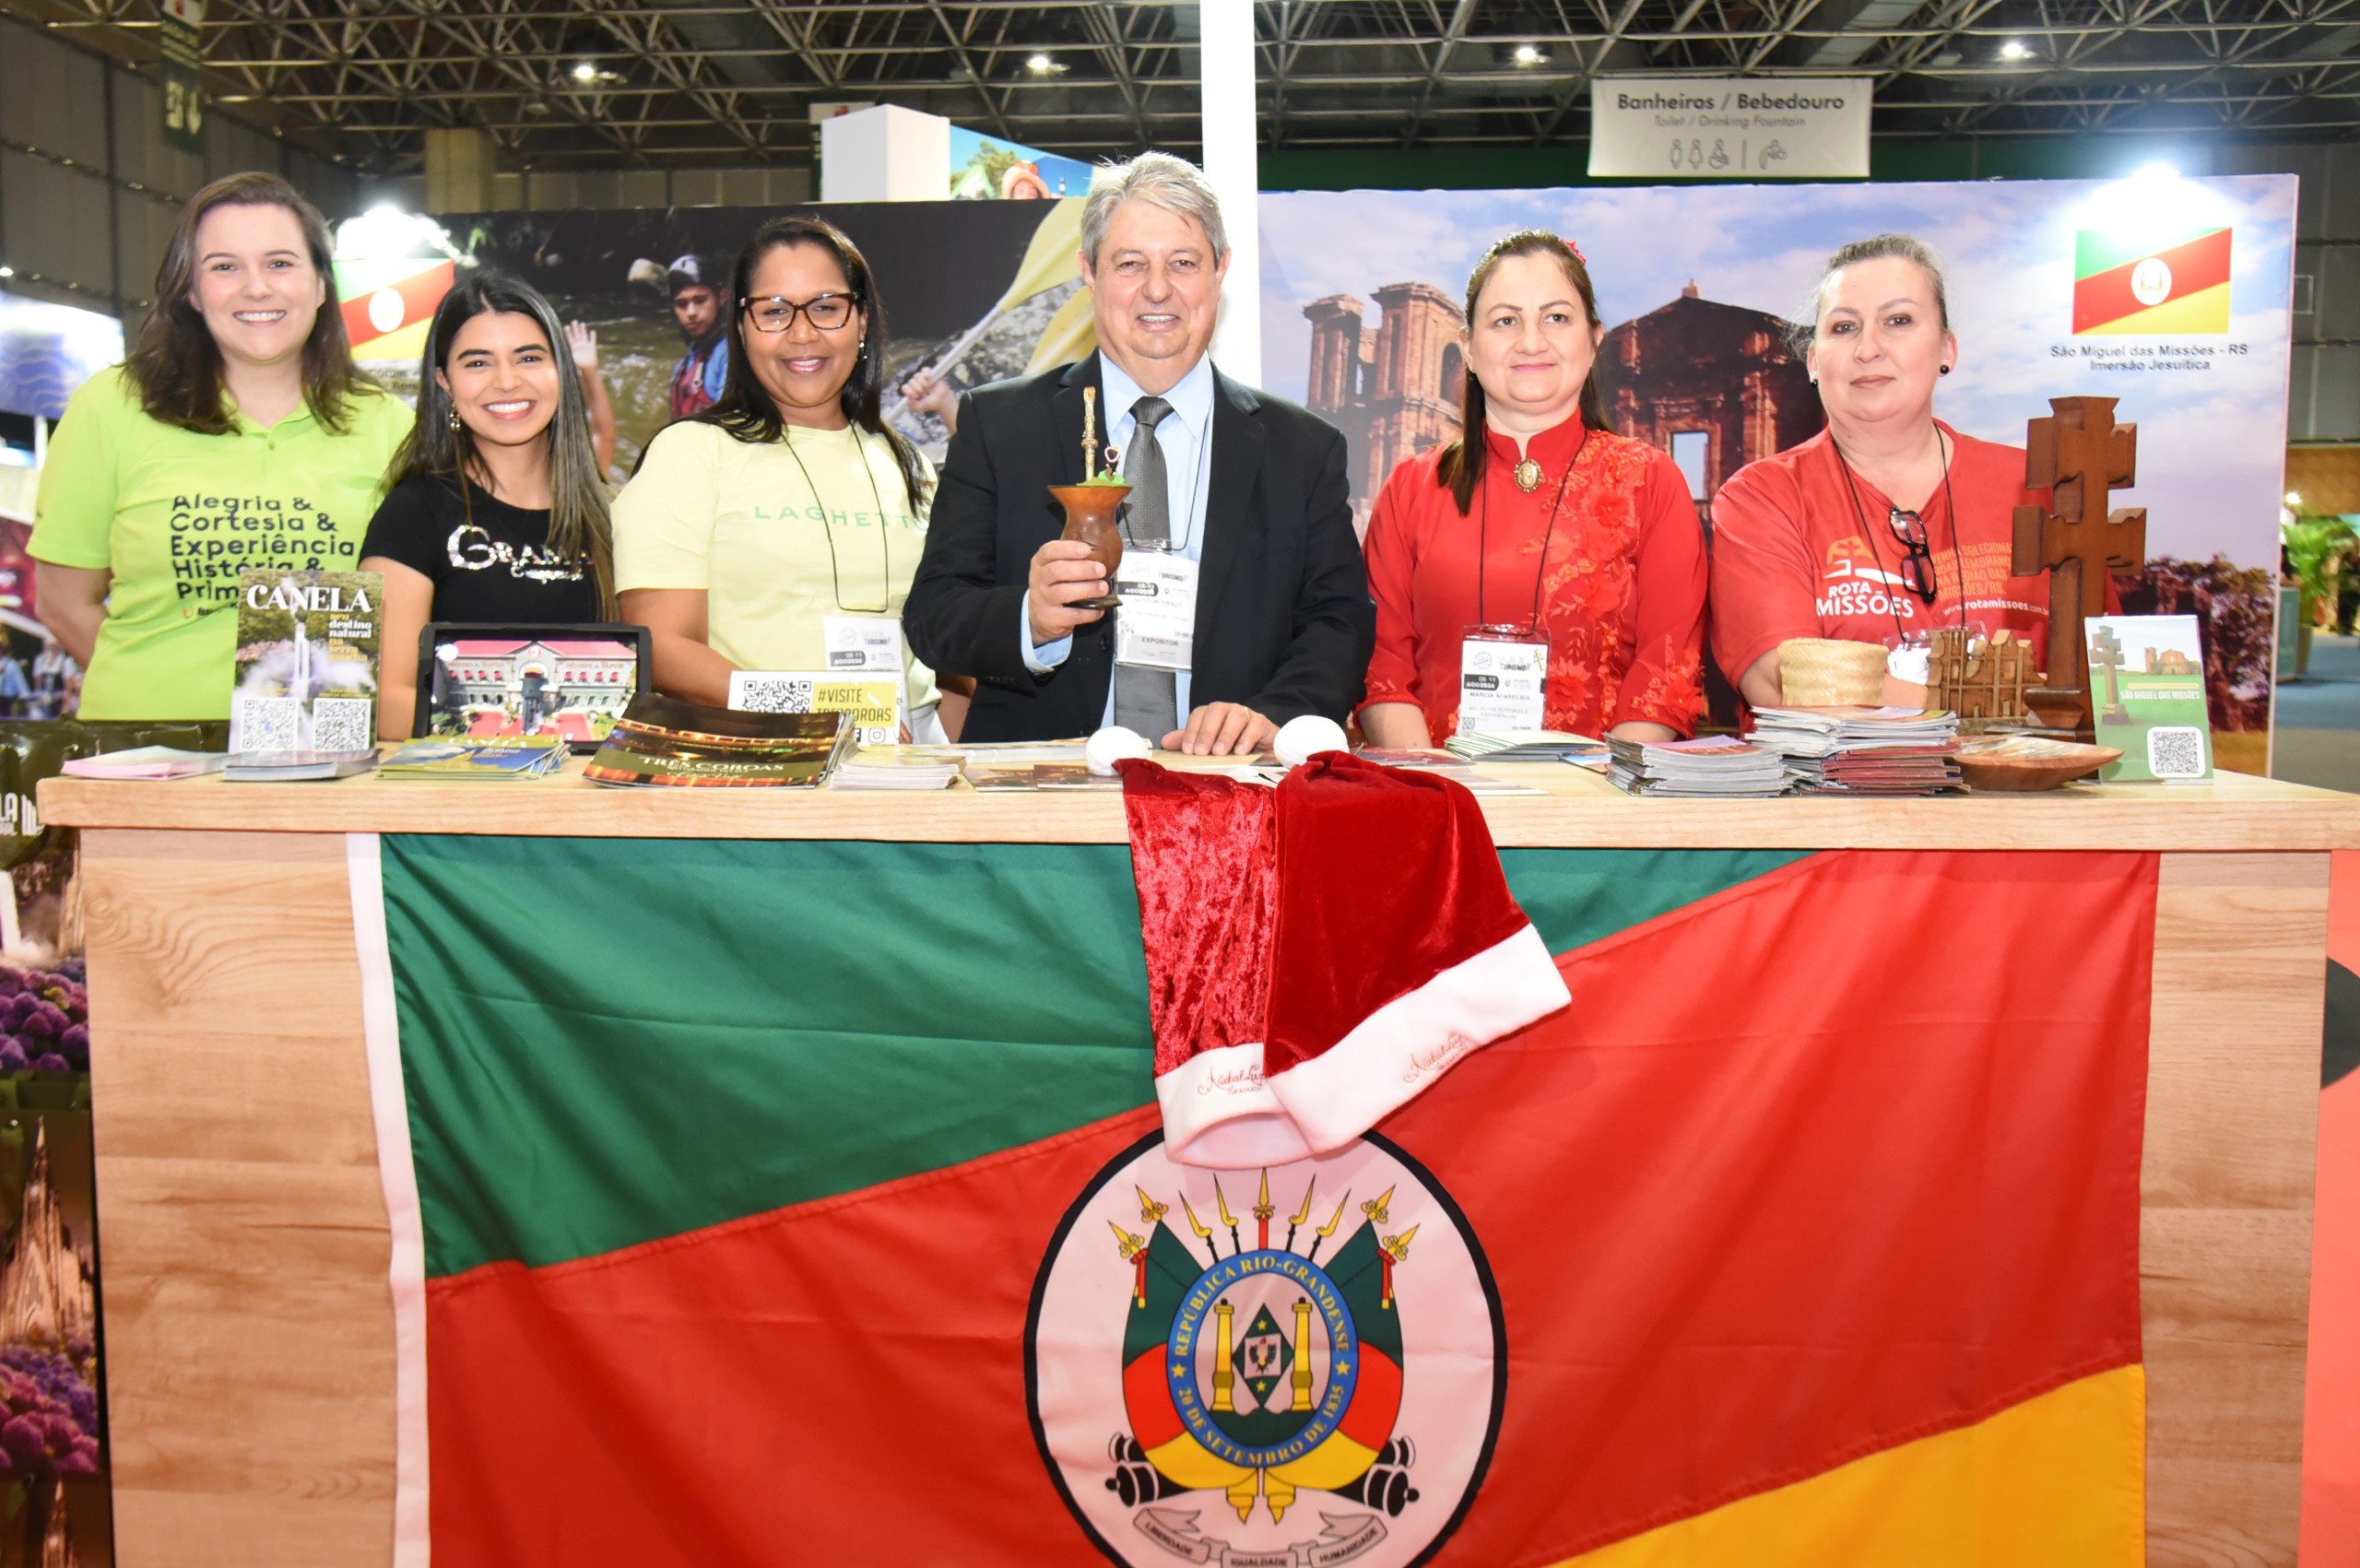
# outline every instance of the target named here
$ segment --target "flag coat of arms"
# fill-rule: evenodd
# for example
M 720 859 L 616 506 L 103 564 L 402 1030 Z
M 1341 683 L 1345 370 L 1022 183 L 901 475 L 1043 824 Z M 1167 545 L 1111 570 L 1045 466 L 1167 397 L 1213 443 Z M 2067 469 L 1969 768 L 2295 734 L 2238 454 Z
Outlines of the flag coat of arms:
M 2230 328 L 2233 230 L 2224 227 L 2188 233 L 2166 243 L 2155 244 L 2152 236 L 2127 240 L 2102 231 L 2083 230 L 2077 233 L 2072 329 L 2075 336 L 2151 336 L 2178 334 L 2226 334 Z
M 1207 1171 L 1168 1160 L 1157 1110 L 1138 902 L 1124 846 L 361 837 L 349 840 L 383 1170 L 394 1224 L 400 1421 L 396 1561 L 406 1564 L 1280 1564 L 1802 1568 L 1835 1563 L 2130 1568 L 2145 1550 L 2138 1187 L 2157 863 L 2142 854 L 1505 850 L 1508 886 L 1557 957 L 1573 1005 L 1477 1053 L 1344 1149 L 1263 1171 Z

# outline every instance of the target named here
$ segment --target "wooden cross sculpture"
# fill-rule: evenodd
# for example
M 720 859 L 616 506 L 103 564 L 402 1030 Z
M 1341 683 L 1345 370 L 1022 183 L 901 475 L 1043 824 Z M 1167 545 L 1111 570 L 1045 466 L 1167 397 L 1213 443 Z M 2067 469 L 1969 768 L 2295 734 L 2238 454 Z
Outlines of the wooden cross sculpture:
M 2105 672 L 2106 683 L 2106 707 L 2100 718 L 2108 723 L 2129 723 L 2129 715 L 2121 702 L 2118 687 L 2118 673 L 2124 666 L 2123 649 L 2113 627 L 2107 625 L 2090 640 L 2091 661 Z M 2094 697 L 2094 671 L 2092 692 Z
M 2135 483 L 2136 426 L 2114 422 L 2115 397 L 2074 396 L 2050 399 L 2053 415 L 2028 420 L 2026 486 L 2053 490 L 2052 510 L 2023 505 L 2014 509 L 2012 570 L 2019 576 L 2047 570 L 2051 580 L 2045 705 L 2071 708 L 2076 729 L 2085 737 L 2093 730 L 2084 626 L 2085 616 L 2104 613 L 2108 572 L 2140 568 L 2145 562 L 2145 508 L 2107 509 L 2108 491 Z

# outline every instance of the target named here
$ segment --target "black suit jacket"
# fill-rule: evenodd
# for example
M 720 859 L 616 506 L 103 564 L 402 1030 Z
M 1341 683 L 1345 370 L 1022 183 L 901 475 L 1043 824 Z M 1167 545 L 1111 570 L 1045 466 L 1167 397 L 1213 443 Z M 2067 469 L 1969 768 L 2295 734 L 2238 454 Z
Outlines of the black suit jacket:
M 1302 408 L 1215 374 L 1210 467 L 1192 660 L 1190 703 L 1240 702 L 1280 723 L 1312 713 L 1342 722 L 1361 699 L 1375 633 L 1375 612 L 1349 508 L 1346 442 L 1337 429 Z M 1068 659 L 1048 676 L 1034 676 L 1022 661 L 1022 605 L 1032 554 L 1062 532 L 1063 513 L 1047 487 L 1081 481 L 1082 388 L 1098 386 L 1098 357 L 966 394 L 932 504 L 926 548 L 903 610 L 904 629 L 915 654 L 938 670 L 974 676 L 980 683 L 962 737 L 975 741 L 1072 737 L 1092 734 L 1103 718 L 1114 663 L 1111 615 L 1078 630 Z

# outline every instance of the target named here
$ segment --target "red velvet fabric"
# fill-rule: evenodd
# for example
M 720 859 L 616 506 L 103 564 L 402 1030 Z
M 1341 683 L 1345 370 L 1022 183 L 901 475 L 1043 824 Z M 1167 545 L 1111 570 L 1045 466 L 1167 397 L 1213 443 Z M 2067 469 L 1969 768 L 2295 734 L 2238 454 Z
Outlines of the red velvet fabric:
M 1278 867 L 1274 790 L 1218 776 L 1174 772 L 1148 760 L 1119 762 L 1139 897 L 1159 1077 L 1204 1050 L 1261 1040 L 1268 997 Z
M 1428 772 L 1386 768 L 1337 750 L 1317 755 L 1288 774 L 1276 790 L 1279 877 L 1284 899 L 1270 970 L 1270 1005 L 1263 1046 L 1266 1079 L 1327 1051 L 1372 1013 L 1458 963 L 1508 938 L 1528 923 L 1508 890 L 1480 806 L 1464 786 Z

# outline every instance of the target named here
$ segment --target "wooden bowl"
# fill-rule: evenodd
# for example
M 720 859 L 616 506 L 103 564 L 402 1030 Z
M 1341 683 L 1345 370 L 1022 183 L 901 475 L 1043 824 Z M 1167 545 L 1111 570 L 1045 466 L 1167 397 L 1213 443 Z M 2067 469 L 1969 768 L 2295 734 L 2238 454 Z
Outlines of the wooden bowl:
M 2089 775 L 2123 755 L 2118 749 L 2032 737 L 2012 736 L 1963 741 L 1957 759 L 1962 777 L 1971 789 L 1981 791 L 2030 791 L 2050 789 Z

